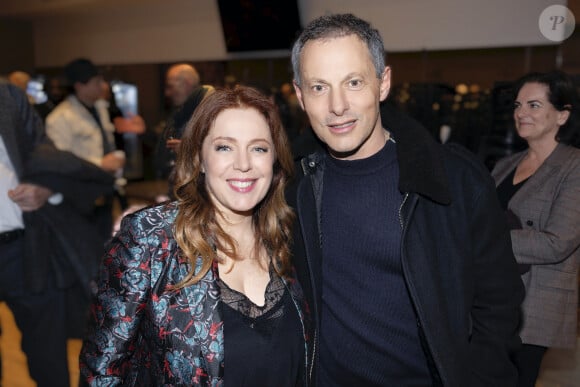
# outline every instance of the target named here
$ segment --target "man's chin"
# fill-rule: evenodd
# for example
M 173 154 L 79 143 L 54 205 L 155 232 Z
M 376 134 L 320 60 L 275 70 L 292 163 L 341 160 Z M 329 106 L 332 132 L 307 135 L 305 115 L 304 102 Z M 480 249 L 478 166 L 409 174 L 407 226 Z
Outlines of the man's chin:
M 349 159 L 353 157 L 357 152 L 360 148 L 361 147 L 358 147 L 354 149 L 345 148 L 341 149 L 333 149 L 329 147 L 328 148 L 329 152 L 334 158 L 341 159 Z

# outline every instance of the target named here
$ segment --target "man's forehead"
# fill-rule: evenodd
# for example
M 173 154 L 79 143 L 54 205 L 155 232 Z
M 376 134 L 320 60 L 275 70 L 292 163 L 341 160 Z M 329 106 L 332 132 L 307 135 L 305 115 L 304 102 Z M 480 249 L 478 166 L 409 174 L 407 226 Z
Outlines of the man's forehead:
M 166 81 L 167 84 L 170 85 L 175 85 L 180 83 L 181 81 L 182 80 L 178 77 L 174 76 L 175 77 L 168 77 Z

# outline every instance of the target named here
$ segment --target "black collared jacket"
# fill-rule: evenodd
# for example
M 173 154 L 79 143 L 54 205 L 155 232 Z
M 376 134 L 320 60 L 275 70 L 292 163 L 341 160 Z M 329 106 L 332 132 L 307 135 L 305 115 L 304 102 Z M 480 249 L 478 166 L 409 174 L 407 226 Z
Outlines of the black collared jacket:
M 435 142 L 424 128 L 414 120 L 390 109 L 382 112 L 382 122 L 395 139 L 400 173 L 399 188 L 404 197 L 399 213 L 402 236 L 401 256 L 403 272 L 414 308 L 420 339 L 426 351 L 434 386 L 456 387 L 515 386 L 518 373 L 510 360 L 510 354 L 519 347 L 520 306 L 524 296 L 524 290 L 512 251 L 509 232 L 498 202 L 494 184 L 487 169 L 467 150 L 457 145 L 442 145 Z M 326 153 L 321 151 L 301 159 L 300 175 L 288 191 L 288 200 L 297 212 L 293 251 L 294 262 L 315 322 L 313 332 L 313 364 L 310 375 L 315 385 L 320 319 L 322 283 L 320 229 L 320 214 Z

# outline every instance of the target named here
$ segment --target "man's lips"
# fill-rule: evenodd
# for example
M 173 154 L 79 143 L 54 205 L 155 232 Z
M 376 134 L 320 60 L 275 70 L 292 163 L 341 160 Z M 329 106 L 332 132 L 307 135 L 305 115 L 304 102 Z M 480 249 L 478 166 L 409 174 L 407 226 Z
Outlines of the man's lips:
M 339 133 L 348 131 L 353 128 L 356 121 L 354 120 L 351 120 L 344 122 L 327 124 L 331 131 Z

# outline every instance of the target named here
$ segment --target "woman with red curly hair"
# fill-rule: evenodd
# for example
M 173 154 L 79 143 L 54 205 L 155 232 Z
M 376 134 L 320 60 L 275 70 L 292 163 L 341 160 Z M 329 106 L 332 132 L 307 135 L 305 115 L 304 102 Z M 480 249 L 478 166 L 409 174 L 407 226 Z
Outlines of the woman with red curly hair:
M 294 279 L 289 250 L 291 226 L 294 216 L 284 197 L 285 187 L 293 172 L 293 163 L 286 136 L 276 109 L 268 97 L 248 86 L 233 89 L 217 90 L 202 102 L 187 125 L 178 153 L 176 168 L 175 201 L 147 208 L 125 217 L 120 230 L 109 244 L 102 266 L 97 295 L 92 307 L 91 329 L 83 344 L 80 360 L 82 377 L 91 385 L 219 385 L 254 386 L 258 385 L 305 386 L 307 363 L 306 317 L 300 285 Z

